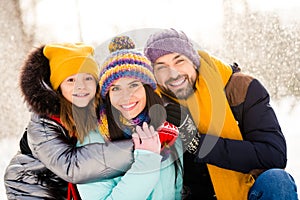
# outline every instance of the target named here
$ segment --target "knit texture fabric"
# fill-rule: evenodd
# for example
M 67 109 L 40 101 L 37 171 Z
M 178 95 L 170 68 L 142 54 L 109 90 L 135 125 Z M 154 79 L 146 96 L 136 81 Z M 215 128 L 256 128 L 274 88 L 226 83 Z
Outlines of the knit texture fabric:
M 145 56 L 153 63 L 155 63 L 158 58 L 167 54 L 174 53 L 178 53 L 184 55 L 190 59 L 197 68 L 201 67 L 200 66 L 200 58 L 197 52 L 194 48 L 192 43 L 190 39 L 186 36 L 184 32 L 175 30 L 176 29 L 165 29 L 161 31 L 153 34 L 148 38 L 144 51 Z
M 50 81 L 52 86 L 55 91 L 63 81 L 68 77 L 75 74 L 80 73 L 89 73 L 97 79 L 98 77 L 98 66 L 94 58 L 94 48 L 90 46 L 86 45 L 82 43 L 52 43 L 54 44 L 49 44 L 44 47 L 43 52 L 44 56 L 49 60 L 50 70 Z
M 144 84 L 148 84 L 154 89 L 156 89 L 156 82 L 153 73 L 150 61 L 142 54 L 138 52 L 133 50 L 124 49 L 114 52 L 109 56 L 101 67 L 100 72 L 100 77 L 99 82 L 101 94 L 102 98 L 105 98 L 106 94 L 108 93 L 109 89 L 115 81 L 121 78 L 132 78 L 136 79 L 140 81 Z
M 135 48 L 135 44 L 133 40 L 128 36 L 117 36 L 113 38 L 109 44 L 109 51 L 110 53 L 114 52 L 118 50 L 127 49 L 133 49 Z

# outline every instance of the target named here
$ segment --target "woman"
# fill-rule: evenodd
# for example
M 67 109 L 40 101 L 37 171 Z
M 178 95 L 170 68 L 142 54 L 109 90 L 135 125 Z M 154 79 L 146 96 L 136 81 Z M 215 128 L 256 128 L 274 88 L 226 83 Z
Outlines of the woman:
M 112 53 L 106 60 L 101 69 L 99 82 L 101 95 L 104 101 L 104 106 L 101 108 L 99 128 L 105 139 L 112 141 L 120 140 L 132 137 L 136 147 L 152 139 L 155 135 L 157 130 L 160 138 L 162 151 L 158 152 L 154 150 L 157 143 L 149 144 L 153 150 L 134 150 L 134 162 L 125 175 L 110 179 L 96 181 L 88 184 L 78 184 L 77 186 L 82 199 L 181 199 L 182 176 L 181 171 L 181 161 L 177 158 L 181 151 L 181 141 L 176 139 L 178 135 L 178 129 L 173 125 L 165 121 L 165 116 L 161 98 L 154 92 L 156 85 L 151 69 L 150 63 L 148 59 L 140 53 L 136 51 L 123 49 Z M 99 137 L 93 139 L 100 142 L 104 140 Z M 91 142 L 90 137 L 89 140 L 85 140 L 84 144 Z M 149 137 L 145 137 L 143 133 L 147 133 Z
M 94 49 L 90 46 L 80 43 L 73 44 L 69 43 L 43 45 L 30 53 L 22 68 L 20 79 L 20 87 L 25 100 L 33 114 L 22 139 L 20 143 L 20 152 L 14 156 L 6 170 L 4 179 L 8 199 L 67 199 L 67 182 L 78 183 L 104 178 L 110 178 L 124 173 L 129 167 L 132 160 L 132 140 L 104 144 L 96 143 L 81 147 L 76 147 L 77 140 L 82 141 L 85 136 L 97 129 L 97 116 L 95 110 L 99 103 L 98 90 L 97 82 L 98 74 L 98 67 L 94 59 Z M 122 163 L 115 159 L 107 159 L 115 156 L 123 159 Z

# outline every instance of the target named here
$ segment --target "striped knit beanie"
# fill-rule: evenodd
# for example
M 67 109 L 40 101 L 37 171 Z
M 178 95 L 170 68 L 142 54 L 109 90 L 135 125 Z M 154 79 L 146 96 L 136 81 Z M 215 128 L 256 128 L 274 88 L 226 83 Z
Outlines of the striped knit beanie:
M 104 62 L 100 70 L 100 78 L 99 82 L 101 94 L 102 98 L 106 98 L 105 97 L 114 81 L 115 81 L 121 78 L 134 78 L 140 81 L 144 84 L 148 84 L 154 89 L 156 89 L 156 84 L 151 65 L 151 63 L 144 55 L 139 52 L 135 50 L 123 49 L 124 50 L 119 50 L 112 53 L 110 55 Z

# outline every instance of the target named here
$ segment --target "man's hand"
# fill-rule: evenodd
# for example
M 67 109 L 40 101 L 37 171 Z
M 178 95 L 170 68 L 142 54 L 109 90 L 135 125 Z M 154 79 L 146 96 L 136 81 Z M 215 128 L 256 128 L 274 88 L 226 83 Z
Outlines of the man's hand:
M 179 134 L 181 138 L 183 145 L 184 150 L 187 150 L 189 153 L 196 154 L 199 148 L 200 142 L 200 137 L 201 137 L 188 109 L 178 104 L 173 103 L 169 103 L 165 108 L 166 108 L 167 117 L 167 121 L 177 126 L 179 130 Z

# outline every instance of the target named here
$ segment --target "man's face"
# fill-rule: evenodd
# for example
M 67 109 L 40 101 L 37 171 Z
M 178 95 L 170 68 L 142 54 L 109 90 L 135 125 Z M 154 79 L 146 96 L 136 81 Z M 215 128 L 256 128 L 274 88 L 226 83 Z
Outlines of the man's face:
M 197 73 L 196 68 L 190 59 L 183 55 L 176 53 L 171 53 L 158 58 L 154 64 L 154 75 L 156 79 L 157 83 L 163 91 L 172 96 L 179 99 L 185 99 L 189 97 L 193 93 L 194 89 L 195 82 L 197 77 Z

